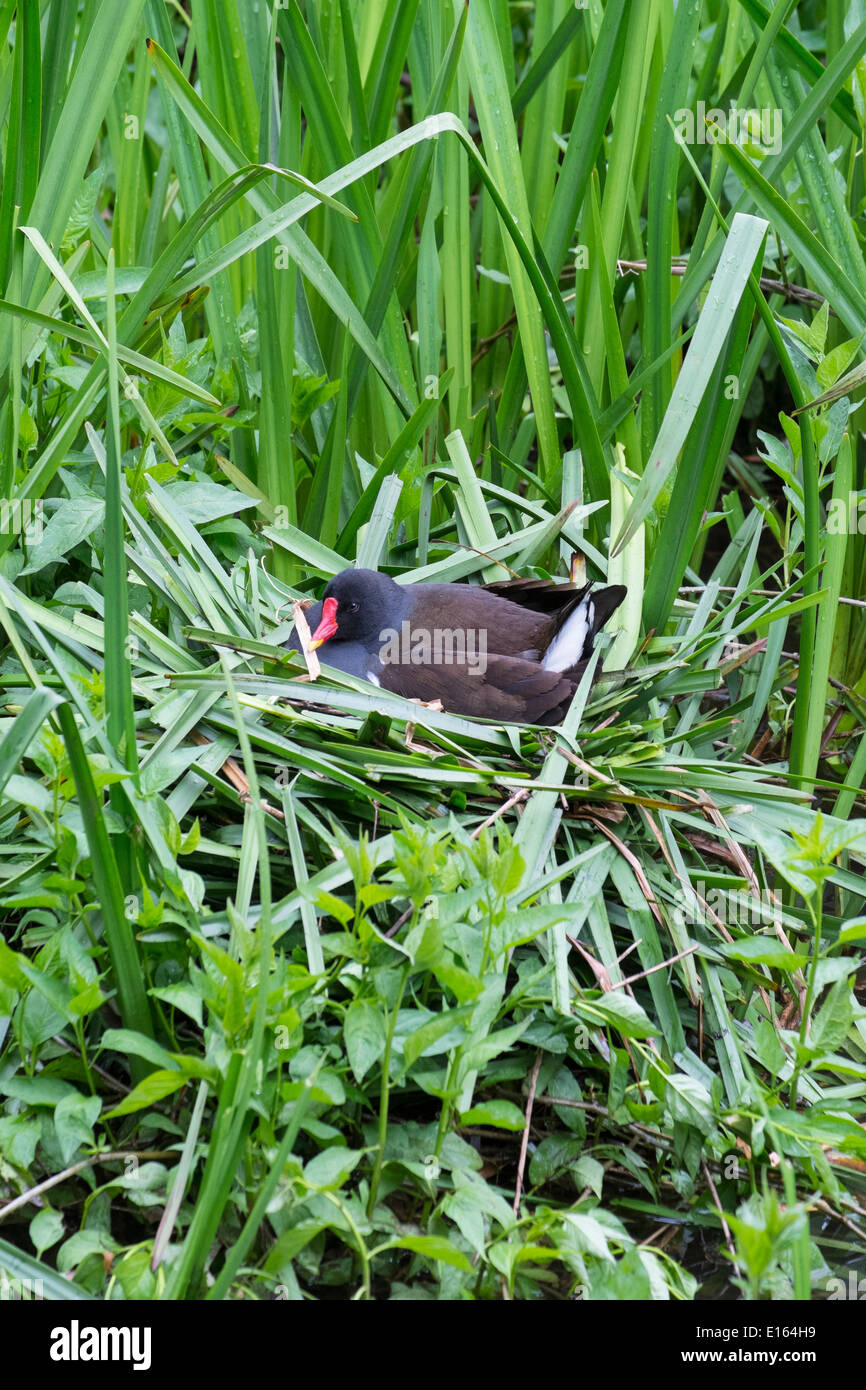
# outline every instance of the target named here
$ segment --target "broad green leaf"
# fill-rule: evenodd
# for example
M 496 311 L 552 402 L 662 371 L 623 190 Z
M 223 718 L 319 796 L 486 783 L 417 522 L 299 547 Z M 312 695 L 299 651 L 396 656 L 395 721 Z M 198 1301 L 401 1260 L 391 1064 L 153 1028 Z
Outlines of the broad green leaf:
M 54 1111 L 54 1123 L 64 1163 L 68 1163 L 79 1146 L 93 1143 L 93 1127 L 100 1113 L 101 1103 L 98 1096 L 86 1096 L 77 1094 L 73 1096 L 66 1096 L 59 1101 Z
M 472 1107 L 461 1115 L 461 1123 L 487 1125 L 516 1132 L 522 1131 L 525 1126 L 525 1117 L 518 1107 L 508 1100 L 491 1100 Z
M 304 1170 L 304 1179 L 311 1187 L 321 1190 L 336 1190 L 344 1184 L 362 1158 L 361 1152 L 340 1145 L 323 1150 L 307 1163 Z
M 65 1232 L 64 1222 L 60 1212 L 50 1207 L 45 1207 L 32 1218 L 29 1227 L 29 1234 L 39 1257 L 47 1249 L 56 1244 L 63 1236 Z
M 134 1112 L 157 1103 L 189 1083 L 189 1077 L 181 1071 L 160 1069 L 152 1072 L 141 1082 L 134 1089 L 123 1101 L 105 1114 L 104 1118 L 109 1119 Z
M 610 991 L 592 1000 L 582 999 L 574 1002 L 577 1011 L 596 1025 L 600 1022 L 610 1025 L 624 1036 L 641 1039 L 657 1035 L 658 1028 L 653 1024 L 637 1001 L 621 991 Z
M 751 964 L 761 964 L 790 973 L 802 968 L 808 961 L 807 955 L 790 951 L 775 937 L 756 936 L 742 939 L 732 943 L 720 943 L 718 948 L 725 956 Z
M 412 1251 L 429 1259 L 450 1265 L 469 1273 L 472 1267 L 465 1254 L 450 1243 L 446 1238 L 437 1236 L 405 1236 L 388 1243 L 387 1249 L 404 1249 Z
M 347 1011 L 343 1027 L 343 1032 L 347 1053 L 356 1081 L 361 1082 L 366 1074 L 383 1057 L 386 1041 L 386 1024 L 382 1008 L 367 1000 L 354 1000 Z
M 411 1067 L 417 1059 L 453 1030 L 465 1027 L 474 1012 L 472 1005 L 466 1005 L 455 1009 L 445 1010 L 427 1021 L 408 1035 L 405 1039 L 403 1045 L 404 1058 L 407 1069 Z

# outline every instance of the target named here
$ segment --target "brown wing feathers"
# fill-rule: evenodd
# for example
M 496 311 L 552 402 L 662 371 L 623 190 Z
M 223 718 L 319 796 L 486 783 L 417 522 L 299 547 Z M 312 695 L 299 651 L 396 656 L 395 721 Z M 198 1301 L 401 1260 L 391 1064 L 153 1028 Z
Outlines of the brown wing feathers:
M 496 654 L 488 656 L 484 675 L 473 674 L 469 667 L 459 664 L 425 667 L 390 664 L 383 667 L 381 685 L 393 693 L 430 702 L 439 698 L 445 710 L 474 717 L 541 724 L 555 724 L 563 718 L 576 686 L 569 677 L 543 668 L 521 658 Z

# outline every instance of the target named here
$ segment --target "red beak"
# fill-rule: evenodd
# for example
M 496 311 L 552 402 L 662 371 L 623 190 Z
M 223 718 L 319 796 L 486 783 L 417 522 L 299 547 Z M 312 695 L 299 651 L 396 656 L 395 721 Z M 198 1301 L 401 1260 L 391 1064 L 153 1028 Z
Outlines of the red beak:
M 336 618 L 338 602 L 334 597 L 324 599 L 322 619 L 313 633 L 309 645 L 310 649 L 315 649 L 335 635 L 338 629 Z

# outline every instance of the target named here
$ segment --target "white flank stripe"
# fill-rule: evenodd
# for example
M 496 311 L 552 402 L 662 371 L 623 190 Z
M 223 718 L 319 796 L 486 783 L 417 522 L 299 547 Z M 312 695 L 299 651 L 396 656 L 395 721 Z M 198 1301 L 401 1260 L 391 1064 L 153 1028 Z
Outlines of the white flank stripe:
M 582 600 L 549 646 L 542 662 L 543 669 L 558 671 L 565 671 L 583 659 L 586 640 L 592 630 L 595 617 L 592 599 L 588 596 Z

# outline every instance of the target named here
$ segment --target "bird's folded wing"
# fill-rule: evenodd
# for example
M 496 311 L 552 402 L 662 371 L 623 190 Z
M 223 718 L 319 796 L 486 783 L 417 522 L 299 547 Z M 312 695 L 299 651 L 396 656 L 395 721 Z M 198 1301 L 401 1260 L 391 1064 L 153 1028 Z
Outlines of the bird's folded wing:
M 576 604 L 590 589 L 590 584 L 557 583 L 544 579 L 533 579 L 517 578 L 511 580 L 494 582 L 484 586 L 484 591 L 508 600 L 532 611 L 551 615 Z
M 447 712 L 481 718 L 549 725 L 559 723 L 566 712 L 575 688 L 573 681 L 560 673 L 546 670 L 534 663 L 517 657 L 487 654 L 485 670 L 481 673 L 464 663 L 440 664 L 427 666 L 387 664 L 383 667 L 381 681 L 382 687 L 401 696 L 429 701 L 439 699 Z

